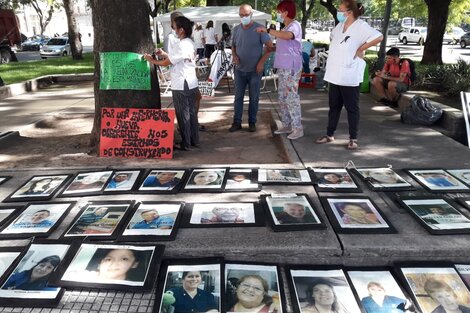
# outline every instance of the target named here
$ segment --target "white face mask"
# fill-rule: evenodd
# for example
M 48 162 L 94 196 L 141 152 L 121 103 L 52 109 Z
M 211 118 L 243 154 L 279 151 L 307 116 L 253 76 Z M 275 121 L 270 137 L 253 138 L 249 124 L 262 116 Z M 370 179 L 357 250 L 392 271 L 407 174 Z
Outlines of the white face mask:
M 241 24 L 244 26 L 248 26 L 246 25 L 250 24 L 251 20 L 251 15 L 249 16 L 245 16 L 241 18 Z

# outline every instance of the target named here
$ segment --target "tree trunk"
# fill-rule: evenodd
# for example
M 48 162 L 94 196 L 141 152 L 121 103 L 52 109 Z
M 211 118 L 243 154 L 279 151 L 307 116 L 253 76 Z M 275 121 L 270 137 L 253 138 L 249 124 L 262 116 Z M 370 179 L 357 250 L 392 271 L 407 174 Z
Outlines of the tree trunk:
M 95 60 L 94 83 L 95 109 L 95 116 L 90 145 L 97 150 L 99 146 L 101 117 L 101 107 L 130 108 L 140 108 L 161 109 L 160 91 L 156 74 L 153 66 L 151 66 L 151 91 L 135 90 L 99 90 L 100 74 L 100 65 L 99 52 L 123 52 L 150 53 L 154 51 L 149 23 L 149 12 L 147 0 L 134 0 L 130 1 L 114 0 L 91 0 L 92 15 L 94 31 L 94 56 Z
M 230 5 L 230 0 L 206 0 L 206 6 L 226 6 Z
M 374 70 L 381 70 L 384 63 L 385 56 L 386 52 L 386 47 L 388 36 L 388 31 L 391 13 L 392 7 L 392 0 L 387 0 L 384 14 L 384 18 L 382 26 L 382 30 L 383 38 L 382 42 L 380 43 L 380 47 L 378 57 L 377 68 Z
M 320 0 L 320 4 L 326 8 L 330 13 L 335 21 L 335 25 L 337 25 L 339 22 L 336 16 L 337 12 L 337 10 L 335 4 L 333 4 L 333 0 Z
M 449 7 L 451 0 L 425 0 L 428 7 L 428 18 L 427 37 L 424 48 L 423 57 L 421 63 L 424 64 L 442 64 L 442 46 L 445 29 L 447 22 Z
M 308 1 L 308 8 L 307 5 L 307 0 L 302 0 L 300 5 L 302 13 L 301 22 L 301 26 L 303 31 L 302 34 L 302 38 L 305 39 L 305 33 L 307 21 L 309 18 L 312 12 L 315 1 L 316 0 L 312 0 Z
M 83 49 L 81 42 L 81 36 L 79 32 L 75 16 L 74 5 L 74 0 L 63 0 L 64 8 L 67 16 L 68 32 L 69 41 L 71 49 L 72 56 L 74 60 L 78 60 L 82 59 L 82 55 Z

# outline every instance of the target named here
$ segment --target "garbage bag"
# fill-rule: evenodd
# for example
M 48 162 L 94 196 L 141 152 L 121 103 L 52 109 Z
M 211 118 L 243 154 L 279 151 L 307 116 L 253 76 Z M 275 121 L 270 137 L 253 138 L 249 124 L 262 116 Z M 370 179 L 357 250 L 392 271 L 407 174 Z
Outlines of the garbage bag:
M 438 106 L 432 104 L 427 98 L 420 96 L 414 96 L 410 101 L 410 105 L 404 109 L 404 110 L 401 114 L 401 121 L 406 124 L 421 125 L 428 126 L 433 124 L 441 118 L 442 114 L 442 109 Z

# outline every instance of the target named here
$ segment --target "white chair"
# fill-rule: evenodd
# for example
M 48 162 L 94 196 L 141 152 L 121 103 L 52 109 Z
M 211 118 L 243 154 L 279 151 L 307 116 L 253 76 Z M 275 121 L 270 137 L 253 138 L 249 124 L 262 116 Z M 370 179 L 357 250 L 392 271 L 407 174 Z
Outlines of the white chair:
M 274 63 L 274 52 L 271 52 L 270 55 L 266 61 L 264 65 L 263 76 L 263 85 L 260 90 L 264 90 L 266 86 L 266 83 L 267 79 L 272 79 L 274 84 L 274 90 L 277 91 L 277 84 L 276 79 L 277 81 L 277 75 L 274 71 L 273 65 Z
M 165 66 L 157 66 L 157 70 L 159 81 L 160 86 L 160 90 L 162 90 L 162 88 L 166 88 L 165 89 L 163 92 L 163 94 L 167 93 L 171 86 L 171 75 L 170 68 L 169 66 L 163 67 Z

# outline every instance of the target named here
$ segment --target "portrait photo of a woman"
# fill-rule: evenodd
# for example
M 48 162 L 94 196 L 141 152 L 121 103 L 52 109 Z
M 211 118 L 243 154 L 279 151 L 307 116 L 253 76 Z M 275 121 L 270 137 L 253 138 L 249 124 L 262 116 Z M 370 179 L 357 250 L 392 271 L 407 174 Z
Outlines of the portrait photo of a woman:
M 216 189 L 221 188 L 225 177 L 226 169 L 194 169 L 184 189 Z

